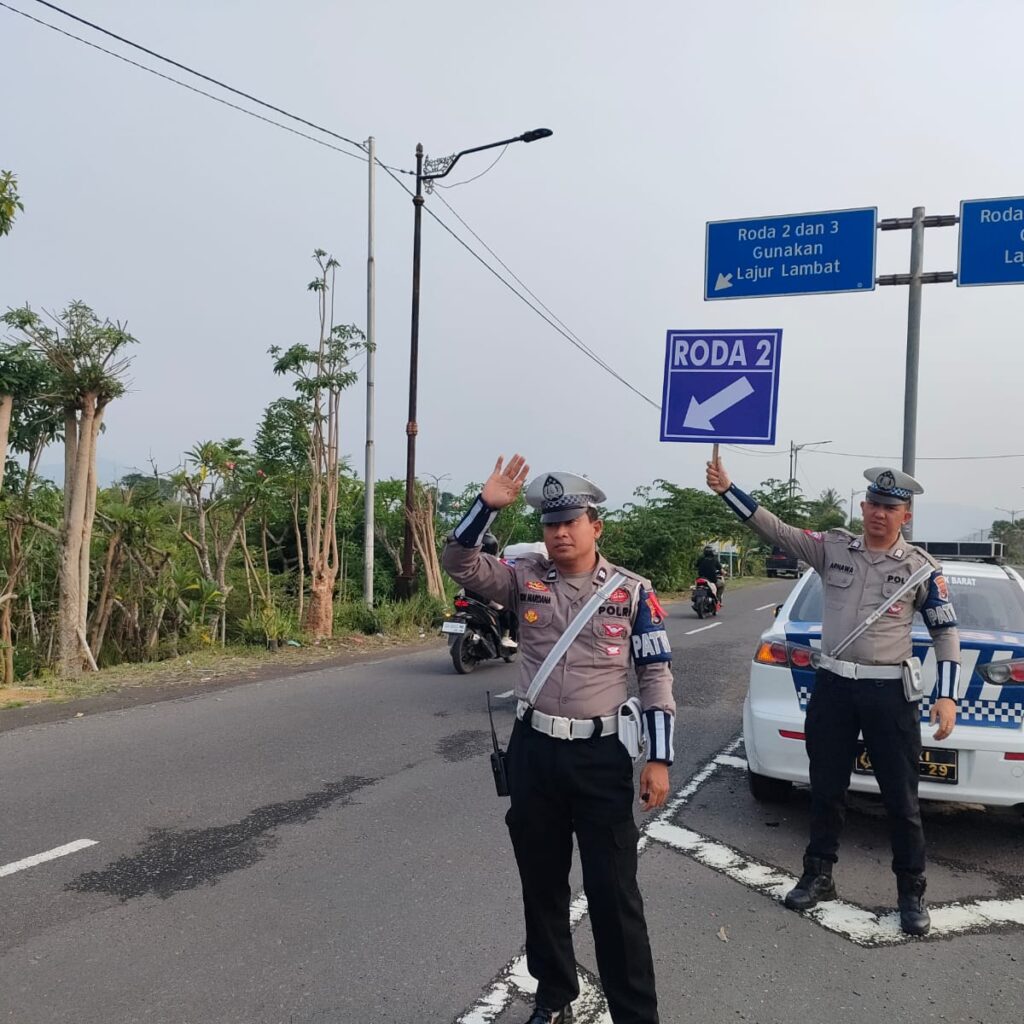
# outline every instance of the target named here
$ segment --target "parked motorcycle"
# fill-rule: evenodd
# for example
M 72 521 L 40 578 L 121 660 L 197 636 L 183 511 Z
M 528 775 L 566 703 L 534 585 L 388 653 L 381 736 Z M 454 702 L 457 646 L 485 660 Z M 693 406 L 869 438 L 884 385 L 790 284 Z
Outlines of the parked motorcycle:
M 707 615 L 716 616 L 719 609 L 719 603 L 710 583 L 706 578 L 698 577 L 694 584 L 691 597 L 691 606 L 701 620 Z
M 463 591 L 457 595 L 454 602 L 455 614 L 441 625 L 442 632 L 448 635 L 451 658 L 456 672 L 466 674 L 473 671 L 480 662 L 499 658 L 508 663 L 512 662 L 518 653 L 516 624 L 513 616 L 503 616 L 501 610 Z

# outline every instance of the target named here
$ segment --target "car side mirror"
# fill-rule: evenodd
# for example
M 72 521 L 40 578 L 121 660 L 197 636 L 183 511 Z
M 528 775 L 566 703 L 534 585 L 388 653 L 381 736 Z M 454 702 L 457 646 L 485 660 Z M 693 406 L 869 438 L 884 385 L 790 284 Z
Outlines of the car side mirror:
M 780 604 L 774 607 L 773 617 L 777 618 L 782 609 L 783 605 Z

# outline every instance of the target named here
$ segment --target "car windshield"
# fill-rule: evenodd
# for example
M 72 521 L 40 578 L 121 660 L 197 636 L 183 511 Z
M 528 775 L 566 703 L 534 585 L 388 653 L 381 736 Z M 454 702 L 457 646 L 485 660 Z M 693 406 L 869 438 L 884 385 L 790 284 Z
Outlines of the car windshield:
M 947 572 L 946 577 L 959 624 L 964 629 L 992 631 L 1024 632 L 1024 592 L 1016 581 L 1008 577 L 996 578 L 969 575 L 960 570 Z M 820 622 L 822 618 L 822 583 L 818 573 L 810 573 L 790 613 L 790 619 L 806 622 Z M 915 624 L 920 626 L 923 622 L 919 613 L 915 617 Z

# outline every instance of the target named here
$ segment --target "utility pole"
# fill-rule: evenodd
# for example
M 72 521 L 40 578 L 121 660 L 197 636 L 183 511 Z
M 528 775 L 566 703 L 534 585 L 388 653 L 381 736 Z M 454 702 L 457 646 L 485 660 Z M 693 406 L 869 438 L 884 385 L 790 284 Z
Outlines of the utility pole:
M 941 215 L 925 217 L 925 207 L 915 207 L 911 218 L 891 218 L 880 221 L 878 226 L 881 231 L 911 229 L 910 274 L 881 275 L 875 279 L 878 285 L 909 285 L 902 470 L 912 476 L 915 472 L 916 460 L 916 431 L 922 295 L 921 286 L 927 283 L 950 283 L 957 279 L 956 272 L 923 272 L 924 228 L 959 225 L 960 219 L 958 215 Z M 903 536 L 909 541 L 913 535 L 913 521 L 902 527 Z
M 908 319 L 907 336 L 902 470 L 913 477 L 916 467 L 916 436 L 922 295 L 922 281 L 925 207 L 914 207 L 911 230 L 910 273 L 908 293 Z
M 996 507 L 996 510 L 1005 512 L 1011 515 L 1011 527 L 1015 525 L 1015 516 L 1023 511 L 1024 509 L 1011 509 L 999 507 Z
M 375 138 L 371 137 L 367 140 L 368 162 L 368 226 L 366 339 L 367 349 L 366 372 L 366 431 L 365 454 L 364 523 L 364 600 L 370 608 L 374 602 L 374 568 L 375 462 L 374 437 L 375 395 L 375 256 L 374 248 L 375 206 Z

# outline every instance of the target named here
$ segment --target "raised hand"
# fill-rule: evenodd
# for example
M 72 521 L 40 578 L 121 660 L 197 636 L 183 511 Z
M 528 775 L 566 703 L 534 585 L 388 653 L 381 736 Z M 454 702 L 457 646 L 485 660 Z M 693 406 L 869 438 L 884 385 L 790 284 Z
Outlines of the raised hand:
M 503 468 L 503 457 L 499 457 L 492 473 L 483 486 L 482 493 L 483 500 L 491 509 L 498 509 L 511 505 L 520 492 L 529 474 L 529 467 L 519 454 L 515 454 Z
M 716 461 L 709 461 L 707 464 L 706 481 L 709 488 L 716 493 L 721 494 L 728 490 L 731 485 L 731 481 L 720 460 Z

